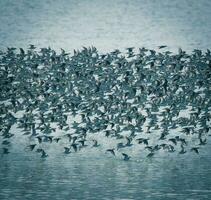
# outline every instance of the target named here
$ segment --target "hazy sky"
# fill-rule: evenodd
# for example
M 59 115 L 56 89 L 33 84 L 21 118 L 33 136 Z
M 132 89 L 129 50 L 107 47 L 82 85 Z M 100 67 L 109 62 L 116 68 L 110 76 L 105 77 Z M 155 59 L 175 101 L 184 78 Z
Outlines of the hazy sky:
M 165 44 L 169 45 L 171 50 L 182 47 L 188 50 L 195 48 L 200 48 L 205 49 L 211 47 L 211 0 L 179 0 L 175 1 L 169 0 L 131 0 L 133 1 L 126 0 L 62 0 L 58 1 L 50 0 L 38 0 L 34 1 L 22 0 L 0 0 L 0 42 L 1 48 L 8 46 L 26 47 L 30 42 L 40 47 L 51 46 L 58 49 L 62 47 L 69 50 L 83 46 L 87 46 L 94 45 L 102 51 L 104 51 L 131 46 L 139 47 L 144 46 L 154 48 L 158 45 Z

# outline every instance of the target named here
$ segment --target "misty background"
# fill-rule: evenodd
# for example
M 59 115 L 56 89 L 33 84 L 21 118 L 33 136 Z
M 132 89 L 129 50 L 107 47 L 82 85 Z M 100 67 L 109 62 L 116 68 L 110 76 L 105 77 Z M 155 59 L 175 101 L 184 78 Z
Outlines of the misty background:
M 80 1 L 76 0 L 62 0 L 58 1 L 50 0 L 38 0 L 34 1 L 20 0 L 16 1 L 12 0 L 0 0 L 0 45 L 1 49 L 9 46 L 22 47 L 26 48 L 29 44 L 33 44 L 39 47 L 51 47 L 57 49 L 63 48 L 69 51 L 75 49 L 79 49 L 83 46 L 95 46 L 101 51 L 110 51 L 117 48 L 123 49 L 130 46 L 139 47 L 155 48 L 159 45 L 168 45 L 170 50 L 175 50 L 180 47 L 186 50 L 193 50 L 194 48 L 205 49 L 210 48 L 211 44 L 210 36 L 211 30 L 211 1 L 207 0 L 179 0 L 175 1 L 169 0 L 153 0 L 149 1 L 141 0 L 135 0 L 131 1 L 125 0 L 84 0 Z

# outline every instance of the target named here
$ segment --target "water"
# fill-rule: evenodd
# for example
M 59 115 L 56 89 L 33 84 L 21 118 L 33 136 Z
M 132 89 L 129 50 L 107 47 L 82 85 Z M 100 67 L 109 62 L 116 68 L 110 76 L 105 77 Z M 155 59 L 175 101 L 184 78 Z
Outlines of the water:
M 0 172 L 0 179 L 1 183 L 0 194 L 0 199 L 24 199 L 40 199 L 131 199 L 211 199 L 211 192 L 210 188 L 211 180 L 210 174 L 211 174 L 210 164 L 211 156 L 202 154 L 201 156 L 191 155 L 177 156 L 173 157 L 169 155 L 163 158 L 158 158 L 142 160 L 132 160 L 128 162 L 106 156 L 92 155 L 84 155 L 52 156 L 45 160 L 42 160 L 33 156 L 25 156 L 24 159 L 20 155 L 16 156 L 11 155 L 1 159 Z
M 170 50 L 176 50 L 179 46 L 189 51 L 195 48 L 206 49 L 211 47 L 210 33 L 211 29 L 211 2 L 207 0 L 198 1 L 194 0 L 185 1 L 179 0 L 174 2 L 170 1 L 125 1 L 121 0 L 113 1 L 64 1 L 40 1 L 24 1 L 0 0 L 0 45 L 2 49 L 8 46 L 26 47 L 30 43 L 34 44 L 39 47 L 51 46 L 56 49 L 63 48 L 70 51 L 85 46 L 94 45 L 101 51 L 108 51 L 118 48 L 123 49 L 129 46 L 144 46 L 152 48 L 162 44 L 167 44 Z M 210 153 L 211 143 L 209 138 L 208 143 L 201 151 L 199 155 L 189 153 L 182 155 L 171 154 L 148 159 L 133 158 L 128 163 L 119 158 L 113 158 L 101 152 L 85 152 L 65 156 L 61 154 L 52 154 L 44 161 L 34 154 L 23 153 L 17 149 L 8 155 L 0 157 L 0 199 L 110 199 L 196 199 L 211 199 L 211 171 L 210 167 L 211 159 Z

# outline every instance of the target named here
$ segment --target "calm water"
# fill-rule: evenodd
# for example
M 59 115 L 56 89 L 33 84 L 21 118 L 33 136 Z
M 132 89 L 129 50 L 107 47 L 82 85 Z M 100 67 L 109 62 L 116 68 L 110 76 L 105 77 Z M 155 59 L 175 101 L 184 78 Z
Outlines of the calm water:
M 211 157 L 205 152 L 210 150 L 210 147 L 206 147 L 200 156 L 192 154 L 180 156 L 176 156 L 169 155 L 164 157 L 142 160 L 133 159 L 129 162 L 127 162 L 101 154 L 101 156 L 96 154 L 89 155 L 83 154 L 80 155 L 56 156 L 51 155 L 48 159 L 42 160 L 34 155 L 32 156 L 23 156 L 15 154 L 1 158 L 0 173 L 0 181 L 1 185 L 0 192 L 0 199 L 23 199 L 23 195 L 27 199 L 119 199 L 197 199 L 211 199 L 211 167 L 210 169 Z
M 129 46 L 144 46 L 153 48 L 161 44 L 168 44 L 171 51 L 181 47 L 187 50 L 195 48 L 205 49 L 211 47 L 211 11 L 211 1 L 207 0 L 171 1 L 141 1 L 135 0 L 131 2 L 122 0 L 94 1 L 69 1 L 65 0 L 59 1 L 46 0 L 28 1 L 0 0 L 0 45 L 2 49 L 8 46 L 26 47 L 30 43 L 42 47 L 51 46 L 57 49 L 62 48 L 69 50 L 83 46 L 94 45 L 101 51 L 109 51 L 116 48 L 124 49 Z M 194 154 L 159 156 L 150 160 L 141 160 L 134 158 L 129 162 L 125 162 L 120 159 L 114 159 L 105 154 L 90 152 L 65 156 L 61 154 L 51 154 L 45 161 L 34 155 L 19 152 L 18 148 L 7 156 L 0 156 L 0 199 L 80 199 L 182 199 L 211 199 L 211 170 L 210 166 L 211 160 L 211 142 L 209 138 L 208 145 L 201 151 L 199 156 Z

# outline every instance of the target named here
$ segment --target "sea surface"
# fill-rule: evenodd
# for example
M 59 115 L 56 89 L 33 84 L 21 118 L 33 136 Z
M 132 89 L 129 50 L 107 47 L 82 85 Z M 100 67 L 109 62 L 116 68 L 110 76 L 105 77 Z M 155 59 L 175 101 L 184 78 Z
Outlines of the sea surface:
M 86 153 L 78 155 L 78 154 L 54 156 L 52 155 L 45 160 L 39 158 L 34 155 L 27 155 L 11 154 L 1 159 L 0 170 L 0 199 L 62 199 L 116 199 L 178 199 L 185 200 L 183 199 L 197 200 L 205 199 L 209 200 L 211 197 L 211 172 L 210 163 L 211 159 L 210 152 L 210 145 L 203 150 L 200 155 L 188 154 L 180 156 L 173 156 L 169 155 L 161 158 L 157 157 L 152 159 L 138 160 L 133 160 L 126 162 L 120 159 L 114 158 L 101 154 L 97 154 L 87 155 Z
M 180 47 L 188 51 L 195 49 L 211 49 L 211 1 L 207 0 L 179 0 L 175 1 L 167 0 L 152 0 L 148 1 L 138 0 L 129 1 L 121 0 L 84 0 L 80 1 L 76 0 L 46 1 L 38 0 L 34 1 L 20 0 L 0 0 L 0 49 L 13 46 L 27 48 L 29 44 L 33 44 L 39 48 L 50 46 L 58 50 L 62 48 L 71 52 L 75 49 L 79 49 L 83 46 L 96 46 L 100 52 L 107 52 L 117 48 L 123 51 L 127 47 L 135 46 L 156 49 L 158 45 L 168 45 L 169 50 L 176 51 Z M 81 199 L 109 200 L 114 199 L 168 199 L 211 200 L 211 137 L 209 137 L 207 145 L 201 149 L 199 155 L 190 152 L 183 155 L 173 154 L 167 154 L 148 159 L 141 159 L 137 156 L 126 162 L 119 158 L 114 158 L 100 151 L 95 152 L 91 150 L 69 155 L 65 155 L 51 151 L 47 159 L 42 159 L 35 154 L 22 151 L 21 143 L 13 148 L 12 152 L 7 155 L 0 154 L 0 200 L 49 199 Z M 141 151 L 136 153 L 142 155 Z

